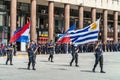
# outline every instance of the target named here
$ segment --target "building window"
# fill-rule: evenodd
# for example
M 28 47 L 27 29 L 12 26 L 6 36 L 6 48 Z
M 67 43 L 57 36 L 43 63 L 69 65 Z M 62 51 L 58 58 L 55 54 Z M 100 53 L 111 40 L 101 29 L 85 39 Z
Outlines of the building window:
M 115 1 L 119 2 L 119 0 L 113 0 L 111 1 Z
M 18 5 L 17 9 L 24 12 L 30 12 L 30 4 L 24 3 L 17 3 L 17 7 Z

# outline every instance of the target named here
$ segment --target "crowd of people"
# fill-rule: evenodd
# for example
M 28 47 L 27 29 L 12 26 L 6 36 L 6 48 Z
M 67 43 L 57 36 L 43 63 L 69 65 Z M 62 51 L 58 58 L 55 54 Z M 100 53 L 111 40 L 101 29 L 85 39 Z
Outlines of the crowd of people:
M 6 56 L 7 54 L 7 47 L 9 44 L 8 42 L 8 45 L 4 44 L 5 45 L 1 44 L 0 49 L 0 56 Z M 17 49 L 17 45 L 15 44 L 11 44 L 13 48 L 13 55 L 16 56 Z
M 62 54 L 71 53 L 72 50 L 71 49 L 72 46 L 70 44 L 64 43 L 62 44 L 54 43 L 53 52 L 56 54 Z M 108 41 L 105 45 L 103 42 L 103 51 L 106 52 L 115 52 L 120 51 L 120 42 L 116 43 L 111 42 L 113 41 Z M 96 44 L 96 42 L 92 42 L 94 43 L 81 44 L 77 47 L 79 48 L 78 51 L 80 53 L 94 52 L 94 51 Z M 38 51 L 38 54 L 49 54 L 49 46 L 48 48 L 49 43 L 43 44 L 41 44 L 37 43 L 39 44 L 35 44 L 39 46 L 37 53 Z M 0 51 L 0 56 L 6 56 L 6 49 L 5 49 L 7 45 L 3 47 L 1 44 Z M 14 51 L 14 55 L 16 55 L 17 48 L 16 45 L 13 45 Z
M 72 50 L 71 49 L 72 46 L 70 44 L 64 43 L 62 44 L 54 43 L 54 53 L 58 54 L 71 53 Z M 106 52 L 115 52 L 120 51 L 120 42 L 118 43 L 114 43 L 111 41 L 107 42 L 105 45 L 103 42 L 103 51 Z M 97 43 L 95 42 L 93 43 L 81 44 L 77 47 L 79 47 L 78 52 L 81 53 L 94 52 L 95 47 Z M 48 43 L 44 44 L 37 44 L 40 46 L 38 50 L 38 53 L 41 54 L 49 54 L 48 47 Z
M 53 62 L 55 61 L 53 61 L 54 55 L 53 57 L 54 53 L 56 54 L 60 54 L 71 53 L 72 57 L 71 62 L 70 60 L 70 65 L 71 67 L 73 62 L 75 59 L 75 66 L 78 67 L 79 67 L 78 62 L 78 53 L 86 53 L 91 52 L 95 53 L 95 63 L 92 71 L 95 72 L 95 69 L 99 61 L 100 63 L 101 73 L 106 73 L 103 70 L 103 52 L 115 52 L 120 51 L 120 41 L 119 43 L 115 43 L 111 42 L 111 41 L 106 44 L 99 42 L 95 42 L 84 44 L 77 45 L 77 46 L 70 42 L 69 44 L 66 43 L 62 44 L 54 43 L 53 40 L 51 40 L 47 43 L 45 44 L 41 44 L 34 42 L 36 41 L 31 40 L 26 46 L 26 47 L 28 54 L 28 58 L 29 62 L 28 63 L 28 68 L 26 69 L 30 70 L 30 66 L 32 62 L 32 66 L 33 70 L 37 70 L 35 68 L 36 59 L 36 55 L 39 54 L 49 54 L 48 61 Z M 11 43 L 7 43 L 9 44 L 5 46 L 1 45 L 0 52 L 0 56 L 6 56 L 7 54 L 6 65 L 8 65 L 8 61 L 10 61 L 10 65 L 13 65 L 12 61 L 12 57 L 13 55 L 16 56 L 17 46 L 16 44 L 12 45 Z

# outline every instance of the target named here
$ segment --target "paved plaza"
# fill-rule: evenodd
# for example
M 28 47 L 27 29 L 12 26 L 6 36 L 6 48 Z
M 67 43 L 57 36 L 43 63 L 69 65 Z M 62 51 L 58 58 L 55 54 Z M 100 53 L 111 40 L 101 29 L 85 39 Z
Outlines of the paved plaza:
M 27 66 L 28 60 L 27 55 L 19 55 L 14 57 L 13 60 L 13 64 L 15 65 L 5 65 L 6 57 L 0 57 L 0 80 L 120 80 L 120 52 L 107 52 L 109 53 L 104 53 L 104 71 L 106 71 L 106 74 L 98 72 L 100 71 L 99 64 L 96 69 L 96 73 L 94 73 L 91 71 L 94 63 L 94 57 L 93 53 L 85 53 L 79 54 L 79 67 L 75 67 L 73 63 L 73 66 L 71 67 L 70 68 L 69 63 L 71 59 L 71 55 L 69 54 L 58 54 L 54 55 L 54 63 L 48 62 L 48 55 L 38 55 L 36 61 L 36 71 L 31 70 L 27 70 Z

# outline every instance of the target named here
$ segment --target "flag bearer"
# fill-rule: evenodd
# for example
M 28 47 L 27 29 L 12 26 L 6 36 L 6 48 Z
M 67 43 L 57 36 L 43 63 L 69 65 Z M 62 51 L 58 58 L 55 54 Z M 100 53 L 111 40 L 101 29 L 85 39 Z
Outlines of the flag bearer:
M 36 53 L 38 48 L 33 40 L 29 43 L 31 44 L 28 44 L 28 48 L 27 46 L 28 52 L 29 61 L 28 64 L 28 70 L 30 70 L 30 66 L 32 62 L 32 69 L 35 70 L 37 69 L 35 69 L 35 65 Z

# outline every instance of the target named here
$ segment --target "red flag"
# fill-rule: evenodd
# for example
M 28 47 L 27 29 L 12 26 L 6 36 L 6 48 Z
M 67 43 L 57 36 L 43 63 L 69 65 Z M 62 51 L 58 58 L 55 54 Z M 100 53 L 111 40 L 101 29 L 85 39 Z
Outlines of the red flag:
M 70 42 L 70 37 L 68 35 L 63 37 L 58 41 L 59 44 L 64 43 Z
M 61 36 L 60 36 L 57 42 L 57 43 L 62 44 L 63 43 L 67 43 L 71 41 L 70 39 L 69 32 L 74 31 L 76 27 L 77 26 L 73 25 Z

